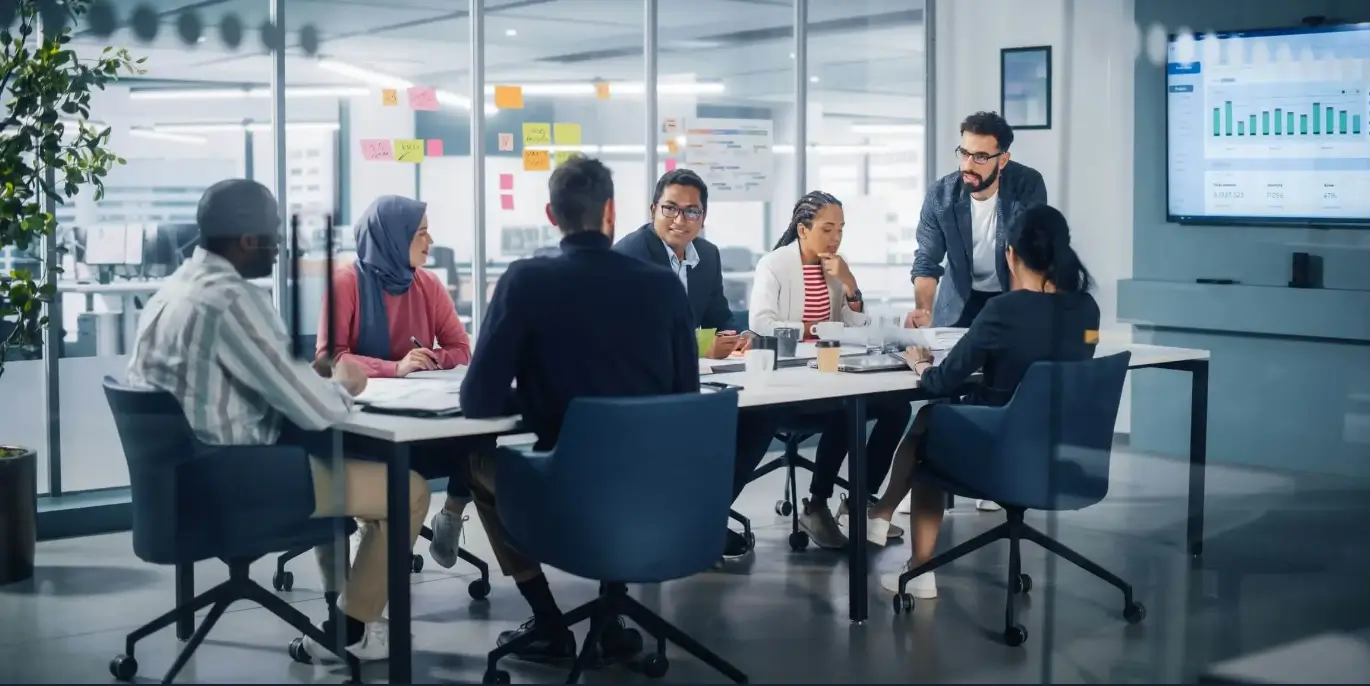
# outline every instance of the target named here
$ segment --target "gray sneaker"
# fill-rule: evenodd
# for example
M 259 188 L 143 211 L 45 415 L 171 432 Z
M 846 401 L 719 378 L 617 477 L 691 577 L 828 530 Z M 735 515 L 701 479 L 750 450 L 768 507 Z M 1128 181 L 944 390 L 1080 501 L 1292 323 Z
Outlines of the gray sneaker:
M 813 543 L 819 547 L 827 549 L 844 549 L 848 543 L 848 538 L 842 531 L 836 519 L 830 510 L 826 502 L 812 502 L 805 497 L 802 501 L 802 509 L 799 521 L 800 528 L 808 534 Z

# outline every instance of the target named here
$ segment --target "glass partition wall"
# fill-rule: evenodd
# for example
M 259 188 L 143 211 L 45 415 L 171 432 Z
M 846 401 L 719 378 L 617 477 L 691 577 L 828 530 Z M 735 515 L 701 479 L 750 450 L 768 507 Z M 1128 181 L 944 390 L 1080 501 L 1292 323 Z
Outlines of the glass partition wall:
M 260 180 L 278 195 L 287 227 L 299 215 L 295 274 L 286 250 L 269 287 L 303 345 L 312 346 L 321 312 L 330 219 L 335 264 L 352 259 L 352 222 L 378 195 L 399 194 L 425 201 L 434 242 L 428 267 L 446 282 L 462 320 L 472 332 L 509 262 L 557 250 L 559 235 L 544 213 L 548 175 L 571 154 L 601 157 L 615 173 L 619 237 L 649 222 L 654 181 L 668 169 L 693 167 L 713 186 L 703 234 L 721 248 L 732 307 L 745 310 L 753 266 L 786 228 L 793 202 L 806 190 L 823 187 L 848 203 L 853 264 L 882 301 L 910 297 L 905 271 L 918 209 L 897 200 L 922 197 L 925 97 L 923 0 L 761 3 L 709 0 L 687 6 L 650 0 L 595 0 L 317 3 L 300 0 L 261 0 L 163 11 L 141 2 L 112 1 L 116 23 L 77 26 L 73 44 L 79 53 L 124 45 L 146 59 L 146 73 L 122 80 L 92 104 L 92 118 L 113 128 L 111 145 L 128 163 L 111 173 L 103 201 L 84 193 L 58 212 L 63 272 L 51 311 L 57 365 L 39 359 L 10 359 L 0 387 L 10 397 L 33 397 L 0 417 L 3 440 L 40 449 L 41 536 L 56 537 L 127 527 L 128 473 L 100 383 L 105 376 L 123 377 L 140 308 L 195 246 L 195 206 L 206 186 L 233 176 Z M 740 135 L 755 143 L 751 153 L 729 160 Z

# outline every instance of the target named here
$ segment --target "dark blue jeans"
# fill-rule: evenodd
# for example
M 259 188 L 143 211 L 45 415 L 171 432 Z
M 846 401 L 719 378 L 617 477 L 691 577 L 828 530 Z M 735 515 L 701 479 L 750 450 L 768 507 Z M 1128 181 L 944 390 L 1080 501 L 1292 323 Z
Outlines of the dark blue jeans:
M 487 437 L 449 439 L 413 445 L 411 449 L 411 469 L 427 480 L 447 478 L 447 496 L 469 501 L 471 497 L 469 485 L 469 457 L 472 451 L 487 443 L 493 447 L 494 439 Z M 290 422 L 284 421 L 278 443 L 303 447 L 310 455 L 322 458 L 330 457 L 333 452 L 333 435 L 331 431 L 306 431 Z M 375 460 L 375 456 L 357 453 L 350 449 L 344 435 L 343 453 L 349 458 Z

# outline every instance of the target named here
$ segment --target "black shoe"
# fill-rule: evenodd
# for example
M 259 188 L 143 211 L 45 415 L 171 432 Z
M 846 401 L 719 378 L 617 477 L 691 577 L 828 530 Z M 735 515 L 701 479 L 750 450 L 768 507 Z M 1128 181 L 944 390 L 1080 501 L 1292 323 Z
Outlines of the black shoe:
M 574 660 L 577 652 L 577 647 L 574 635 L 569 628 L 560 627 L 547 632 L 537 625 L 537 618 L 532 618 L 515 630 L 502 632 L 497 638 L 497 645 L 502 646 L 522 638 L 531 633 L 538 633 L 538 636 L 509 655 L 513 658 L 537 663 L 561 662 Z
M 623 662 L 631 660 L 642 652 L 644 643 L 641 633 L 637 630 L 626 626 L 622 617 L 617 617 L 614 622 L 607 627 L 601 637 L 600 642 L 598 660 L 599 664 L 610 664 Z
M 728 529 L 727 532 L 727 537 L 723 554 L 724 558 L 730 558 L 741 557 L 751 550 L 746 538 L 741 533 Z

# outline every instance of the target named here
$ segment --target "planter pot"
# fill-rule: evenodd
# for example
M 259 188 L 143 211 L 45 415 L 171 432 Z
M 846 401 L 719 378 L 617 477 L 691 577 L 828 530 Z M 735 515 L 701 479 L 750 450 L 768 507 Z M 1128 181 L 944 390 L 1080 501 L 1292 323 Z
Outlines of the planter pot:
M 0 586 L 26 580 L 33 575 L 35 562 L 37 505 L 37 453 L 27 449 L 0 445 Z

